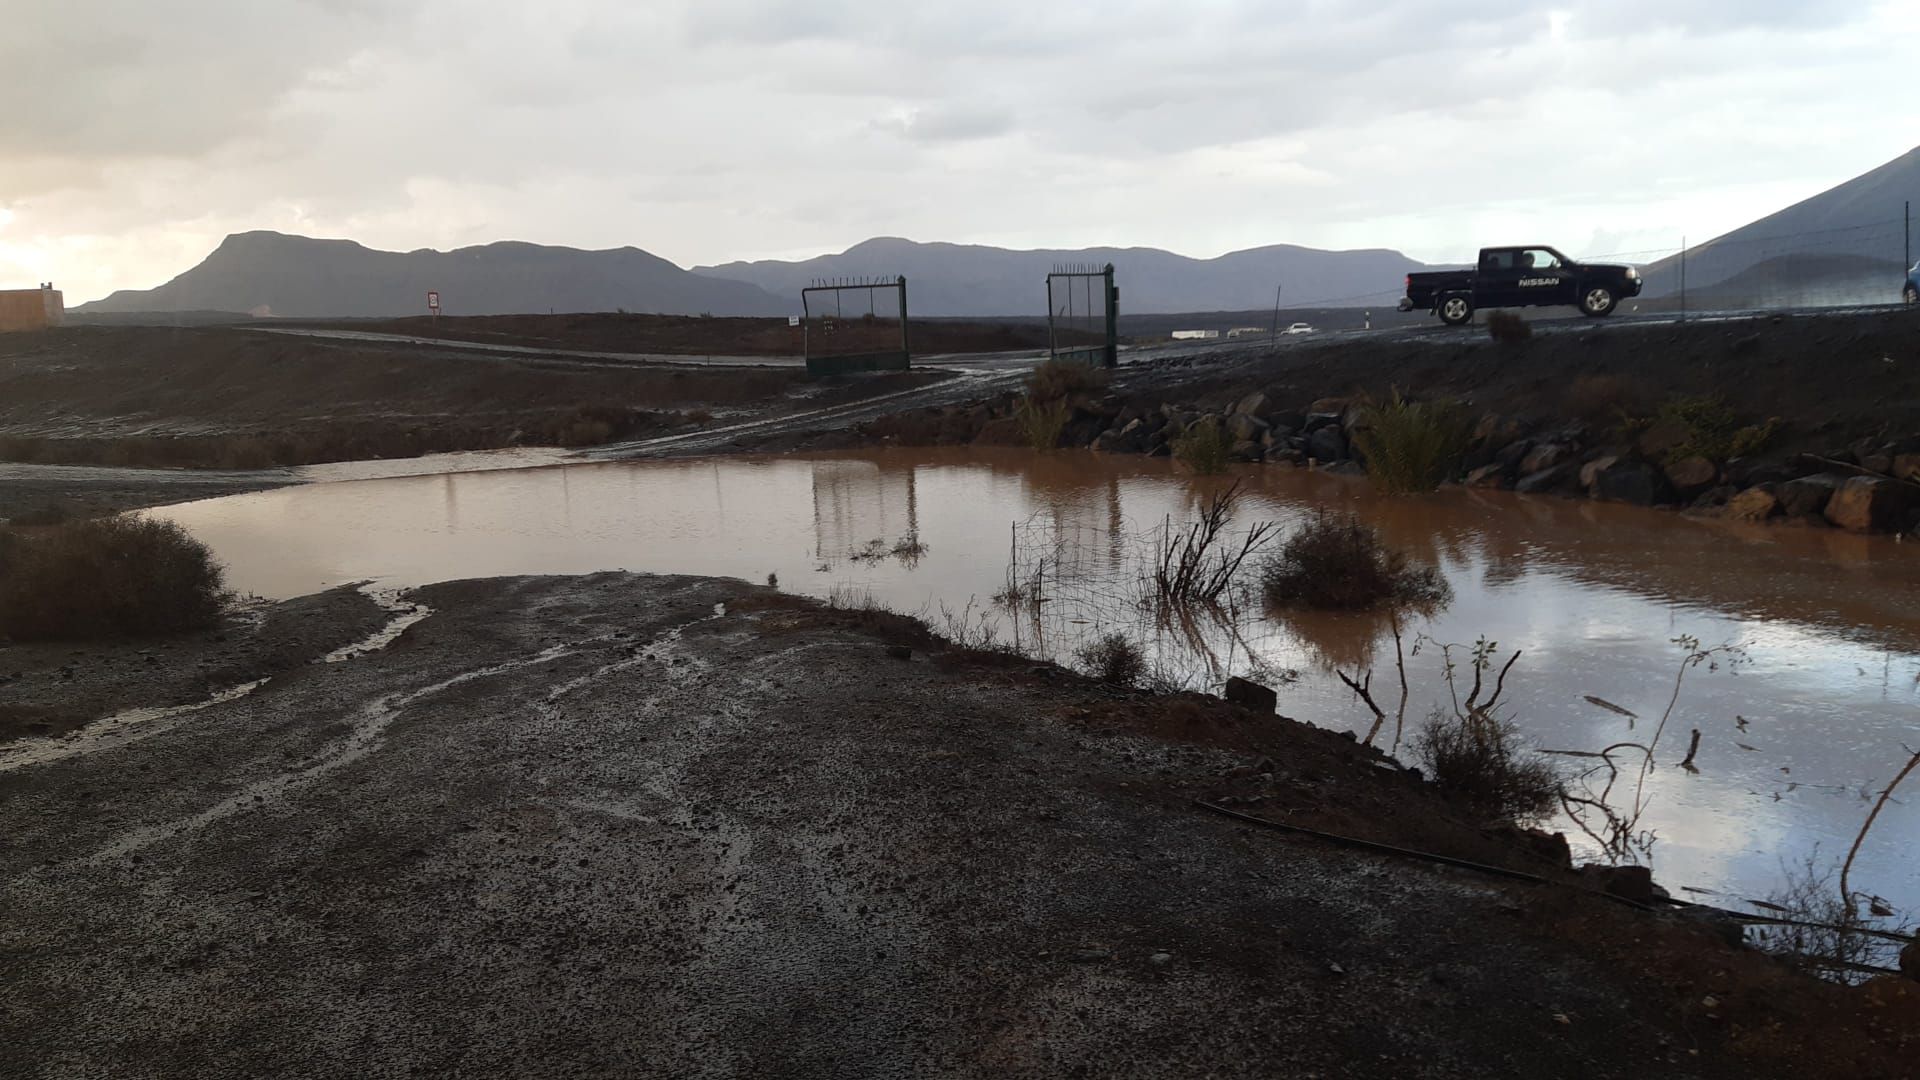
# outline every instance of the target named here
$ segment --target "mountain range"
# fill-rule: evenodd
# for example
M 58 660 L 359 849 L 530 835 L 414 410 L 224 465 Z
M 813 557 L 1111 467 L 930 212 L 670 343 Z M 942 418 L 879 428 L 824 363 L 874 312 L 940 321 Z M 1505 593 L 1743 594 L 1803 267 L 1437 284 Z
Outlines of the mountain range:
M 230 235 L 200 264 L 152 290 L 124 290 L 72 310 L 75 316 L 218 311 L 301 317 L 381 317 L 425 313 L 427 290 L 438 290 L 444 313 L 457 315 L 626 310 L 667 314 L 780 315 L 800 312 L 800 290 L 815 279 L 906 275 L 913 314 L 945 317 L 1038 316 L 1046 313 L 1045 275 L 1057 265 L 1116 265 L 1123 314 L 1266 310 L 1279 298 L 1284 307 L 1387 307 L 1397 300 L 1403 275 L 1430 268 L 1392 249 L 1329 251 L 1290 245 L 1262 246 L 1202 260 L 1148 247 L 1029 250 L 875 237 L 841 252 L 800 261 L 737 262 L 686 269 L 634 247 L 592 251 L 508 241 L 448 251 L 385 252 L 347 240 L 316 239 L 262 231 Z M 1920 148 L 1856 178 L 1691 249 L 1684 262 L 1688 290 L 1723 306 L 1887 301 L 1897 297 L 1904 249 L 1902 203 L 1920 192 Z M 1675 256 L 1644 268 L 1648 299 L 1665 305 L 1680 285 L 1680 260 Z

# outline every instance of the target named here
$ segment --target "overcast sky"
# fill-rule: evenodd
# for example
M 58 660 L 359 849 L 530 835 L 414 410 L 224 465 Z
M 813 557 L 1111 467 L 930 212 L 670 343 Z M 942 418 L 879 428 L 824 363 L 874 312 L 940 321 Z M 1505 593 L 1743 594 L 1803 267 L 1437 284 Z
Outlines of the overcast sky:
M 1526 0 L 970 1 L 526 0 L 0 0 L 0 288 L 54 279 L 74 304 L 122 287 L 149 288 L 194 265 L 227 233 L 260 228 L 358 240 L 378 248 L 454 247 L 506 238 L 589 247 L 639 246 L 686 266 L 745 258 L 814 256 L 878 234 L 1026 247 L 1147 244 L 1201 257 L 1269 243 L 1396 248 L 1428 261 L 1460 261 L 1482 242 L 1546 241 L 1585 256 L 1656 253 L 1742 224 L 1898 156 L 1919 142 L 1920 3 L 1915 0 Z

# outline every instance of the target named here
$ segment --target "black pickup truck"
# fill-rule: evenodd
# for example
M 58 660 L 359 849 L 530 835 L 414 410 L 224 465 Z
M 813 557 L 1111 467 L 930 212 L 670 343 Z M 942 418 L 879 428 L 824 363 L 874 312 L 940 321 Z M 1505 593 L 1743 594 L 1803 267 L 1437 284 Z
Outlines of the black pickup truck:
M 1482 248 L 1475 269 L 1408 274 L 1405 295 L 1398 308 L 1402 311 L 1424 309 L 1434 312 L 1449 326 L 1470 323 L 1476 309 L 1552 305 L 1576 305 L 1584 315 L 1595 317 L 1609 315 L 1621 299 L 1639 296 L 1643 284 L 1636 269 L 1622 265 L 1577 263 L 1550 247 L 1536 246 Z

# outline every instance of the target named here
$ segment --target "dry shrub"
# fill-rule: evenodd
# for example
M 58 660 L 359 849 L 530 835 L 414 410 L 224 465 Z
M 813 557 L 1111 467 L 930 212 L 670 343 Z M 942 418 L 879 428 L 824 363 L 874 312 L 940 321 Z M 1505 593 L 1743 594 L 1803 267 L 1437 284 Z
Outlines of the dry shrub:
M 1559 803 L 1560 779 L 1549 764 L 1522 748 L 1516 725 L 1479 710 L 1455 716 L 1437 710 L 1413 739 L 1414 750 L 1433 782 L 1450 796 L 1497 820 L 1532 824 L 1549 816 Z
M 1050 451 L 1058 447 L 1069 417 L 1069 406 L 1065 400 L 1042 401 L 1031 396 L 1021 399 L 1015 411 L 1014 421 L 1024 441 L 1036 451 Z
M 1353 517 L 1338 517 L 1321 512 L 1287 538 L 1279 552 L 1262 564 L 1260 574 L 1263 593 L 1269 606 L 1351 610 L 1388 606 L 1437 607 L 1451 600 L 1451 589 L 1436 567 L 1410 563 L 1403 552 L 1385 546 L 1376 530 Z
M 1352 435 L 1363 456 L 1370 481 L 1380 490 L 1390 494 L 1432 491 L 1459 472 L 1472 441 L 1474 420 L 1464 407 L 1453 401 L 1412 402 L 1397 394 L 1388 405 L 1368 408 Z
M 1516 345 L 1530 339 L 1532 335 L 1531 324 L 1514 312 L 1496 310 L 1489 313 L 1486 320 L 1487 329 L 1493 340 L 1503 345 Z
M 1108 374 L 1105 369 L 1092 367 L 1085 364 L 1059 360 L 1049 360 L 1035 369 L 1027 378 L 1027 397 L 1040 403 L 1067 402 L 1104 390 L 1108 383 Z
M 1172 453 L 1177 460 L 1199 475 L 1217 475 L 1227 471 L 1233 442 L 1223 425 L 1216 419 L 1210 418 L 1196 423 L 1172 442 Z
M 90 639 L 158 634 L 205 628 L 217 622 L 226 601 L 222 571 L 206 547 L 172 522 L 124 516 L 66 523 L 39 537 L 12 539 L 0 559 L 0 634 L 16 640 Z
M 1130 687 L 1138 685 L 1146 673 L 1146 658 L 1140 647 L 1120 632 L 1111 632 L 1079 647 L 1075 653 L 1075 658 L 1087 674 L 1109 684 Z

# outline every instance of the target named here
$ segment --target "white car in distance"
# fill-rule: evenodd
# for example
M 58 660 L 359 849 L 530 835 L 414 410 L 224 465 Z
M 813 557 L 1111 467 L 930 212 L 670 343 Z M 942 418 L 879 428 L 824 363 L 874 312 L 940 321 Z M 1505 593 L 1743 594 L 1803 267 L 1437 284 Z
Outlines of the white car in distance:
M 1296 322 L 1288 326 L 1284 332 L 1289 335 L 1305 334 L 1314 332 L 1314 328 L 1309 324 L 1302 322 Z

